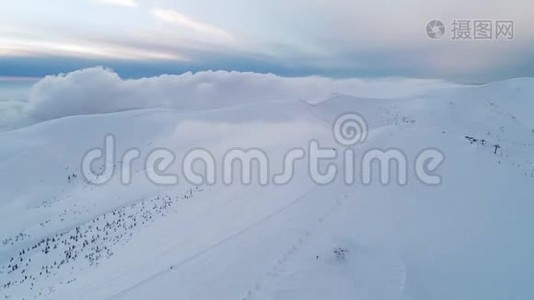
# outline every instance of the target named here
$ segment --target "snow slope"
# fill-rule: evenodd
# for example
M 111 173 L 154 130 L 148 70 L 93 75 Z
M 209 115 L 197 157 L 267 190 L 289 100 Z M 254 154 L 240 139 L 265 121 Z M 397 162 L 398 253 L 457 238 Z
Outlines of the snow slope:
M 534 295 L 534 239 L 532 215 L 534 208 L 534 121 L 529 113 L 533 111 L 534 79 L 523 78 L 477 87 L 452 87 L 395 98 L 378 99 L 338 94 L 313 104 L 300 101 L 267 101 L 187 112 L 169 109 L 151 109 L 57 119 L 0 134 L 0 295 L 8 299 L 414 299 L 532 299 Z M 369 148 L 399 148 L 411 162 L 423 148 L 438 148 L 447 158 L 438 171 L 444 182 L 438 186 L 427 186 L 416 179 L 413 169 L 409 170 L 407 186 L 381 185 L 377 180 L 371 186 L 342 184 L 342 179 L 322 187 L 309 180 L 304 161 L 296 162 L 296 175 L 288 185 L 239 185 L 192 186 L 182 178 L 177 186 L 155 186 L 144 175 L 143 160 L 135 161 L 133 183 L 124 187 L 117 178 L 100 187 L 85 182 L 80 175 L 80 159 L 87 150 L 101 146 L 105 135 L 112 132 L 117 141 L 117 154 L 136 146 L 144 156 L 157 147 L 171 148 L 179 158 L 195 146 L 209 149 L 218 158 L 231 147 L 258 147 L 269 154 L 273 171 L 279 171 L 284 153 L 291 148 L 306 146 L 311 139 L 319 140 L 322 146 L 344 149 L 333 140 L 331 128 L 336 116 L 351 110 L 365 116 L 370 128 L 368 140 L 355 148 L 358 159 Z M 345 258 L 336 257 L 335 249 L 343 249 Z M 495 155 L 493 145 L 498 144 L 502 147 Z M 170 170 L 180 169 L 176 163 Z

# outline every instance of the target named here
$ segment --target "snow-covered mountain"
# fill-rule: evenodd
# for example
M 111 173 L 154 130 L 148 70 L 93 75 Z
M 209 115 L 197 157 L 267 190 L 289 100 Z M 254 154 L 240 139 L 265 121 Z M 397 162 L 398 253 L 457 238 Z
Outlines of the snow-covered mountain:
M 0 134 L 0 295 L 7 299 L 534 299 L 534 220 L 534 88 L 534 79 L 522 78 L 480 86 L 438 87 L 396 97 L 371 98 L 367 95 L 336 94 L 314 103 L 299 100 L 257 101 L 191 110 L 152 108 L 111 113 L 74 116 L 51 120 Z M 152 150 L 165 147 L 181 158 L 191 149 L 203 147 L 219 159 L 229 148 L 260 148 L 269 155 L 272 174 L 280 171 L 285 152 L 296 147 L 306 147 L 311 139 L 340 152 L 345 148 L 334 140 L 331 128 L 338 115 L 355 111 L 366 119 L 369 129 L 367 141 L 354 147 L 357 158 L 370 149 L 401 149 L 410 164 L 423 149 L 439 149 L 446 157 L 438 171 L 443 183 L 433 187 L 418 181 L 412 166 L 408 171 L 408 184 L 344 184 L 341 177 L 329 185 L 319 185 L 310 180 L 305 161 L 297 161 L 295 177 L 287 185 L 225 185 L 219 179 L 215 185 L 191 185 L 181 175 L 176 186 L 155 185 L 145 176 L 143 159 L 134 160 L 132 184 L 122 185 L 118 175 L 105 185 L 93 185 L 85 180 L 80 170 L 83 154 L 96 147 L 102 147 L 107 133 L 115 136 L 118 155 L 135 146 L 144 159 Z M 179 174 L 179 159 L 168 169 Z M 123 162 L 117 154 L 114 164 L 119 167 Z

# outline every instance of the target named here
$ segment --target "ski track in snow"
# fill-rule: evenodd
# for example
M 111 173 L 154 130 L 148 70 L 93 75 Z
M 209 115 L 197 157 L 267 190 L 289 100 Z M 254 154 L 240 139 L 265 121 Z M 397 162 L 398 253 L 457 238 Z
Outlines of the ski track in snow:
M 221 240 L 215 243 L 201 251 L 179 262 L 173 264 L 167 269 L 162 270 L 146 278 L 134 285 L 127 289 L 129 290 L 136 286 L 138 286 L 155 279 L 167 273 L 173 272 L 173 271 L 181 266 L 190 262 L 204 254 L 224 244 L 229 242 L 242 235 L 252 230 L 256 227 L 268 221 L 283 212 L 287 210 L 306 199 L 308 195 L 314 192 L 314 190 L 310 190 L 303 195 L 297 198 L 292 201 L 287 205 L 281 208 L 258 221 Z M 124 293 L 118 293 L 110 297 L 109 299 L 115 299 Z
M 312 228 L 305 230 L 303 234 L 299 236 L 296 242 L 291 245 L 289 249 L 282 254 L 270 270 L 266 275 L 266 277 L 277 277 L 278 273 L 283 267 L 292 257 L 303 245 L 312 234 L 326 221 L 330 218 L 334 216 L 337 210 L 339 210 L 346 200 L 347 198 L 347 194 L 344 194 L 343 198 L 335 200 L 335 206 L 328 212 L 316 220 L 316 224 L 313 224 Z M 253 289 L 249 289 L 245 294 L 243 300 L 253 299 L 255 293 L 260 292 L 263 281 L 267 280 L 269 278 L 264 278 L 263 280 L 259 280 L 255 285 Z

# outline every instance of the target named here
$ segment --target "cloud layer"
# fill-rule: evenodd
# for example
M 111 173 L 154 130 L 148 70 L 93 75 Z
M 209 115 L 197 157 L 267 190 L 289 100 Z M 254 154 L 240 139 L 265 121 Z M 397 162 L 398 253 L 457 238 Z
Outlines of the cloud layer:
M 35 0 L 13 1 L 0 1 L 0 76 L 40 76 L 98 65 L 111 66 L 123 76 L 134 77 L 168 73 L 169 69 L 161 70 L 161 65 L 170 65 L 181 70 L 197 70 L 217 69 L 262 72 L 267 71 L 287 75 L 320 74 L 326 76 L 403 76 L 423 78 L 440 78 L 459 82 L 485 82 L 515 77 L 534 76 L 534 38 L 531 0 L 468 1 L 433 1 L 409 0 L 401 2 L 378 0 L 329 0 L 259 1 L 239 0 L 217 1 L 208 0 L 186 1 L 158 0 L 86 0 L 82 1 L 56 0 L 52 3 Z M 472 20 L 511 20 L 515 23 L 513 39 L 472 40 L 451 40 L 453 21 L 459 19 Z M 435 18 L 445 22 L 446 32 L 441 40 L 428 39 L 425 31 L 427 23 Z
M 181 75 L 163 75 L 156 77 L 137 79 L 123 79 L 112 70 L 100 67 L 96 67 L 63 74 L 45 77 L 32 86 L 26 99 L 0 101 L 0 127 L 9 128 L 74 115 L 95 114 L 146 108 L 165 108 L 185 110 L 211 109 L 262 101 L 281 100 L 301 100 L 315 102 L 323 100 L 333 93 L 351 94 L 362 97 L 398 97 L 420 92 L 429 89 L 450 86 L 451 84 L 437 80 L 397 79 L 376 79 L 372 80 L 352 79 L 334 79 L 322 77 L 306 77 L 290 78 L 267 74 L 218 71 L 211 71 L 194 73 L 185 73 Z

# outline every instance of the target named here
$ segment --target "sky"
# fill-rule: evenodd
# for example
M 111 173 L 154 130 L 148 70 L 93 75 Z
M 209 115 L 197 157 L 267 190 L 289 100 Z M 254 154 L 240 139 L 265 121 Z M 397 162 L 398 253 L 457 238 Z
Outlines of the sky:
M 97 66 L 111 68 L 123 78 L 139 78 L 167 74 L 180 74 L 188 71 L 221 70 L 272 73 L 283 76 L 370 77 L 406 77 L 443 79 L 456 82 L 480 83 L 516 77 L 534 76 L 534 3 L 530 0 L 461 0 L 439 1 L 407 0 L 403 1 L 385 0 L 229 0 L 225 1 L 189 0 L 19 0 L 0 2 L 0 80 L 10 82 Z M 453 20 L 491 20 L 495 31 L 495 22 L 500 20 L 513 21 L 513 38 L 495 38 L 480 40 L 471 39 L 461 40 L 453 38 Z M 445 35 L 440 39 L 430 39 L 426 32 L 427 23 L 435 18 L 445 24 Z

